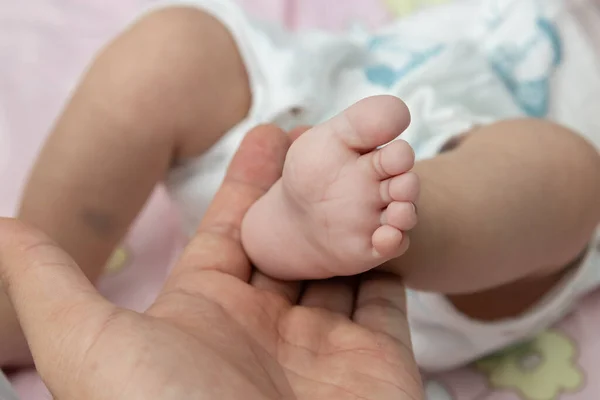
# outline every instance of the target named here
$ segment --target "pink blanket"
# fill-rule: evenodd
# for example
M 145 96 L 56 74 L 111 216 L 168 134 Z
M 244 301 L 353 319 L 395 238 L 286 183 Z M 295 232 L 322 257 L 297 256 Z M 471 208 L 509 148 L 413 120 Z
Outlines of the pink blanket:
M 8 1 L 0 2 L 0 180 L 3 186 L 0 202 L 0 215 L 14 215 L 20 192 L 28 170 L 43 139 L 69 93 L 94 52 L 130 20 L 149 0 L 123 0 L 119 2 L 107 2 L 103 0 L 31 0 L 23 2 Z M 600 343 L 596 329 L 600 324 L 600 293 L 585 299 L 577 311 L 556 327 L 544 333 L 530 343 L 519 346 L 487 359 L 472 367 L 446 374 L 426 378 L 427 395 L 432 400 L 460 399 L 537 400 L 569 399 L 580 400 L 596 398 L 600 388 Z M 101 284 L 102 292 L 112 300 L 126 307 L 142 310 L 152 301 L 166 274 L 167 267 L 176 257 L 181 248 L 176 219 L 166 195 L 159 189 L 133 229 L 122 249 L 116 253 Z M 410 12 L 420 6 L 449 0 L 269 0 L 238 0 L 250 10 L 279 21 L 292 28 L 311 27 L 342 29 L 358 22 L 373 26 Z M 18 373 L 11 378 L 22 398 L 33 400 L 50 398 L 34 371 Z M 160 223 L 160 230 L 152 228 Z

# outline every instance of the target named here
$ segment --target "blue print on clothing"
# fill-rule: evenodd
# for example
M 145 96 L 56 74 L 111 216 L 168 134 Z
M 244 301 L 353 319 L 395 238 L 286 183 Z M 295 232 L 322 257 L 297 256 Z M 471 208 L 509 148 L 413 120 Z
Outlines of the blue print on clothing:
M 443 49 L 443 45 L 437 45 L 424 50 L 413 50 L 402 47 L 398 45 L 399 38 L 394 37 L 376 36 L 371 41 L 369 45 L 370 52 L 374 55 L 380 54 L 384 59 L 386 53 L 402 59 L 398 66 L 390 62 L 377 62 L 365 68 L 365 74 L 369 82 L 386 88 L 390 88 L 410 72 L 421 66 L 433 57 L 440 53 Z
M 512 94 L 518 104 L 524 112 L 533 117 L 543 117 L 547 115 L 549 107 L 550 91 L 550 80 L 556 68 L 562 61 L 562 47 L 558 30 L 552 22 L 540 16 L 535 22 L 535 29 L 530 38 L 521 44 L 505 43 L 494 50 L 489 56 L 490 62 L 494 70 Z

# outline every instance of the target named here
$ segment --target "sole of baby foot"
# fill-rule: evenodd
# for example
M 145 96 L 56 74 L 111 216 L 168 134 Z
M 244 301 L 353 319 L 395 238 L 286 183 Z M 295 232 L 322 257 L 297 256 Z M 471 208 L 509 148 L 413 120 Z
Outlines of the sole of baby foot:
M 417 224 L 415 204 L 419 193 L 419 178 L 411 170 L 414 164 L 414 153 L 409 144 L 402 140 L 395 140 L 408 127 L 410 120 L 408 109 L 402 101 L 392 96 L 378 96 L 362 100 L 336 117 L 307 131 L 293 143 L 288 153 L 281 178 L 266 195 L 254 204 L 246 215 L 242 228 L 242 239 L 248 255 L 262 272 L 280 279 L 318 279 L 362 273 L 406 252 L 409 242 L 406 232 Z

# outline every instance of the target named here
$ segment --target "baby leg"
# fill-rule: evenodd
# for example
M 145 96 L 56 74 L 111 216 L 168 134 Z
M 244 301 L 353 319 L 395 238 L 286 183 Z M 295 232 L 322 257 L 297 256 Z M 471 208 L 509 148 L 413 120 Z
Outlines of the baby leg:
M 90 279 L 95 280 L 100 274 L 109 255 L 124 235 L 157 183 L 164 178 L 170 166 L 180 158 L 197 156 L 206 150 L 226 132 L 246 116 L 251 99 L 247 74 L 234 41 L 224 26 L 214 18 L 198 9 L 181 7 L 161 10 L 147 15 L 109 45 L 97 58 L 84 78 L 47 141 L 35 166 L 25 191 L 19 215 L 22 220 L 40 229 L 72 255 Z M 29 361 L 26 345 L 20 334 L 17 322 L 4 296 L 0 294 L 0 366 L 21 364 Z
M 581 256 L 600 220 L 600 156 L 593 146 L 567 129 L 550 122 L 535 120 L 516 120 L 502 122 L 479 128 L 466 135 L 457 147 L 434 158 L 417 163 L 414 170 L 420 177 L 422 184 L 421 195 L 418 202 L 419 224 L 410 234 L 411 246 L 405 255 L 390 262 L 387 267 L 402 275 L 410 288 L 447 294 L 456 307 L 468 316 L 484 320 L 493 320 L 518 315 L 537 302 L 562 276 L 565 270 Z

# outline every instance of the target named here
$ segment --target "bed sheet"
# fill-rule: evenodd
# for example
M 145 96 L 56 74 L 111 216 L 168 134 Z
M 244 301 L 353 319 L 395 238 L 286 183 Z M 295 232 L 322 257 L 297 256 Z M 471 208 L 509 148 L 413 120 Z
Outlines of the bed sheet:
M 20 192 L 27 173 L 45 135 L 94 52 L 129 21 L 150 0 L 123 0 L 115 3 L 102 0 L 30 0 L 26 2 L 3 0 L 0 4 L 0 181 L 3 185 L 0 200 L 0 216 L 14 215 Z M 433 400 L 555 400 L 594 400 L 600 392 L 600 337 L 597 333 L 600 326 L 600 292 L 584 300 L 578 310 L 559 324 L 528 343 L 511 348 L 477 363 L 473 366 L 445 374 L 425 377 L 427 396 Z M 120 305 L 141 311 L 152 301 L 182 245 L 177 218 L 163 190 L 159 188 L 137 221 L 123 246 L 116 252 L 108 266 L 100 287 L 106 296 Z M 446 0 L 272 0 L 238 0 L 251 11 L 280 22 L 291 28 L 315 27 L 340 30 L 356 24 L 376 26 L 388 20 Z M 10 377 L 23 400 L 51 399 L 34 371 L 25 371 Z

